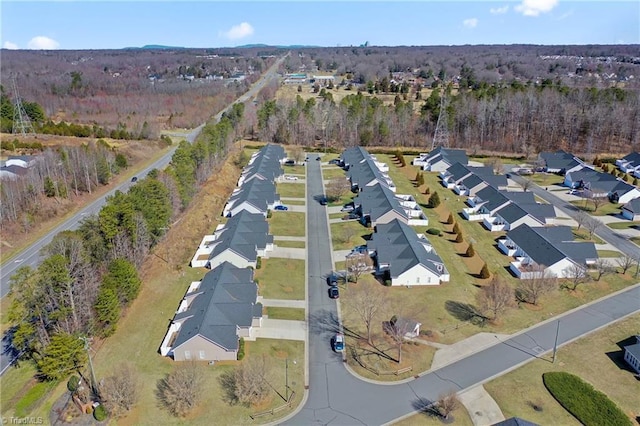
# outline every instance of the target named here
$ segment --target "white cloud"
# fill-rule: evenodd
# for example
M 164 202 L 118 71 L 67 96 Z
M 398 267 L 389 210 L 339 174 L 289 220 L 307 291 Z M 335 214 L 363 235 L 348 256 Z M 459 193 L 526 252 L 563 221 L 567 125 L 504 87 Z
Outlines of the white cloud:
M 3 48 L 12 50 L 16 50 L 18 49 L 18 45 L 14 43 L 9 41 L 5 41 L 3 44 Z
M 517 5 L 514 9 L 519 12 L 526 16 L 530 16 L 535 17 L 542 13 L 546 13 L 550 11 L 558 5 L 559 0 L 523 0 L 521 4 Z
M 478 19 L 476 18 L 468 18 L 463 21 L 463 25 L 467 28 L 474 28 L 476 27 L 478 23 Z
M 504 14 L 509 10 L 509 6 L 508 5 L 504 5 L 506 6 L 495 8 L 490 8 L 490 13 L 493 14 Z
M 232 40 L 244 38 L 253 34 L 254 30 L 250 24 L 246 22 L 242 22 L 241 24 L 232 26 L 229 30 L 223 33 L 223 36 L 227 38 Z
M 59 43 L 53 39 L 43 36 L 36 36 L 29 41 L 27 45 L 28 49 L 41 50 L 53 50 L 59 48 Z

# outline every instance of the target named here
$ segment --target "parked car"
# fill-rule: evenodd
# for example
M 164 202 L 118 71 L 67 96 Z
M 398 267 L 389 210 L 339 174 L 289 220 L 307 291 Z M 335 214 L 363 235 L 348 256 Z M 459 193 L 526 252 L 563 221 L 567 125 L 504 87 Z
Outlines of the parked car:
M 359 219 L 359 218 L 358 214 L 354 213 L 350 213 L 347 217 L 349 218 L 347 219 Z
M 353 252 L 356 253 L 360 253 L 365 254 L 363 253 L 368 253 L 368 249 L 366 245 L 362 245 L 354 247 Z
M 288 207 L 284 205 L 278 205 L 274 207 L 274 210 L 283 211 L 287 211 L 288 209 Z
M 331 286 L 337 286 L 338 280 L 338 276 L 333 272 L 331 272 L 327 277 L 327 284 Z
M 336 335 L 332 337 L 332 346 L 334 351 L 337 352 L 342 352 L 344 349 L 344 335 L 340 333 L 337 333 Z
M 328 164 L 339 164 L 339 159 L 333 159 L 329 161 Z
M 352 212 L 354 210 L 354 206 L 352 205 L 346 205 L 341 208 L 342 213 L 343 212 Z
M 289 175 L 285 175 L 285 180 L 294 180 L 292 181 L 298 180 L 298 177 Z
M 331 286 L 329 289 L 329 296 L 330 298 L 335 299 L 339 298 L 339 290 L 337 286 Z
M 320 204 L 323 205 L 327 205 L 327 199 L 326 197 L 322 197 L 320 200 Z
M 131 178 L 131 182 L 137 182 L 138 178 L 135 176 Z

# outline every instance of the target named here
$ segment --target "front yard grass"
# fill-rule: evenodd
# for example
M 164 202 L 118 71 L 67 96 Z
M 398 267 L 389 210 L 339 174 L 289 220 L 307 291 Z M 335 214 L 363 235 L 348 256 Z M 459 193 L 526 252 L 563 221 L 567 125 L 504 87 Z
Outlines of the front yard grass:
M 439 417 L 427 412 L 419 412 L 393 423 L 393 426 L 441 426 L 446 423 Z M 450 418 L 447 423 L 451 420 L 455 426 L 470 426 L 474 425 L 465 407 L 461 403 L 450 415 Z
M 298 248 L 305 248 L 306 246 L 305 241 L 295 241 L 281 240 L 277 240 L 276 242 L 275 240 L 275 245 L 279 247 Z
M 305 236 L 306 230 L 305 213 L 288 211 L 271 211 L 271 218 L 266 219 L 269 223 L 269 234 L 276 236 Z
M 628 228 L 639 229 L 640 227 L 640 222 L 636 222 L 627 221 L 623 222 L 613 222 L 606 224 L 612 229 L 630 229 Z
M 269 318 L 272 319 L 290 320 L 303 321 L 305 320 L 305 309 L 293 308 L 271 307 L 266 307 L 266 311 Z
M 334 165 L 329 165 L 331 166 L 323 167 L 322 170 L 322 176 L 324 180 L 331 180 L 337 178 L 347 179 L 346 178 L 346 174 L 344 170 L 338 166 Z
M 269 258 L 263 258 L 261 261 L 261 268 L 255 270 L 254 278 L 259 282 L 259 294 L 267 299 L 305 300 L 305 261 L 297 259 Z
M 304 183 L 295 181 L 287 181 L 285 182 L 280 182 L 276 184 L 276 190 L 277 194 L 279 194 L 281 198 L 299 198 L 304 199 L 306 195 L 306 186 Z
M 306 174 L 306 166 L 300 165 L 291 166 L 289 165 L 284 165 L 283 168 L 284 174 L 291 175 L 305 176 Z
M 554 185 L 558 185 L 562 186 L 564 179 L 562 176 L 550 173 L 539 172 L 525 177 L 532 181 L 534 183 L 543 188 Z
M 640 414 L 640 406 L 638 402 L 637 381 L 625 365 L 621 344 L 628 344 L 632 343 L 630 338 L 637 334 L 640 314 L 636 314 L 560 348 L 557 353 L 556 363 L 551 364 L 549 355 L 531 362 L 484 385 L 485 389 L 489 392 L 499 405 L 505 417 L 518 416 L 539 424 L 579 425 L 578 421 L 574 418 L 551 396 L 542 383 L 542 374 L 549 371 L 565 371 L 579 376 L 607 395 L 633 420 Z
M 613 250 L 597 250 L 598 257 L 603 258 L 617 258 L 621 256 L 622 254 L 621 252 Z
M 359 221 L 345 221 L 340 223 L 334 223 L 330 224 L 333 250 L 345 250 L 353 248 L 354 246 L 366 244 L 366 239 L 362 237 L 370 235 L 373 231 L 372 229 L 364 227 Z
M 620 205 L 606 201 L 600 205 L 596 211 L 594 211 L 594 204 L 588 199 L 584 199 L 582 200 L 576 200 L 569 202 L 573 205 L 579 209 L 588 213 L 594 216 L 599 216 L 616 215 L 620 213 Z

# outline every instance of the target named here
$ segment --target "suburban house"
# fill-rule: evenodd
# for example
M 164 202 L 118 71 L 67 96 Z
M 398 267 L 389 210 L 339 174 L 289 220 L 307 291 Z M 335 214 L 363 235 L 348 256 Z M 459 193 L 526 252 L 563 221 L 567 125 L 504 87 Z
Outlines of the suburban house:
M 283 148 L 277 145 L 269 144 L 253 154 L 244 169 L 238 181 L 237 186 L 242 186 L 244 182 L 254 178 L 258 178 L 262 180 L 274 181 L 284 174 L 284 172 L 281 166 L 281 162 L 286 156 Z
M 640 221 L 640 198 L 635 198 L 622 206 L 621 213 L 623 217 L 629 220 L 634 221 Z
M 609 198 L 612 202 L 624 204 L 635 198 L 640 197 L 640 190 L 636 187 L 627 183 L 620 179 L 608 173 L 600 172 L 587 168 L 570 172 L 565 175 L 564 185 L 570 188 L 582 189 L 585 198 Z
M 586 164 L 579 158 L 563 150 L 559 150 L 554 152 L 541 152 L 539 155 L 539 161 L 542 165 L 544 171 L 550 173 L 565 175 L 566 173 L 586 167 L 590 168 L 594 167 Z
M 0 179 L 16 180 L 20 177 L 24 176 L 28 173 L 28 169 L 36 164 L 38 157 L 29 155 L 11 155 L 4 161 L 0 167 Z
M 446 148 L 439 146 L 426 154 L 421 154 L 412 160 L 413 165 L 421 167 L 421 170 L 439 172 L 444 171 L 455 163 L 468 164 L 468 158 L 465 151 L 460 149 L 454 149 Z
M 570 270 L 573 266 L 586 270 L 587 266 L 595 263 L 598 257 L 594 242 L 575 242 L 571 227 L 567 226 L 533 227 L 523 224 L 507 232 L 506 237 L 498 241 L 498 247 L 505 254 L 516 259 L 510 263 L 510 269 L 517 278 L 524 279 L 534 278 L 536 274 L 543 273 L 561 278 L 567 278 L 570 274 Z
M 206 274 L 202 280 L 191 283 L 175 314 L 160 348 L 160 353 L 164 356 L 170 356 L 175 361 L 186 361 L 190 360 L 205 361 L 236 360 L 241 337 L 250 340 L 255 339 L 255 328 L 260 327 L 262 323 L 262 304 L 257 302 L 258 287 L 253 278 L 253 270 L 246 268 L 239 268 L 229 263 L 223 263 Z
M 363 148 L 359 146 L 344 150 L 340 158 L 340 163 L 343 168 L 347 170 L 352 166 L 361 162 L 370 157 L 370 154 Z
M 258 213 L 252 213 L 244 210 L 228 219 L 226 224 L 219 224 L 213 234 L 204 236 L 191 262 L 191 267 L 209 267 L 222 262 L 225 258 L 232 262 L 238 261 L 234 254 L 241 255 L 242 259 L 237 266 L 245 267 L 248 261 L 253 262 L 254 256 L 247 257 L 252 247 L 257 256 L 267 256 L 269 251 L 274 249 L 273 236 L 268 234 L 268 223 L 263 215 Z M 227 249 L 231 250 L 227 254 L 223 253 Z M 215 252 L 215 258 L 211 259 Z
M 620 170 L 626 173 L 634 174 L 635 172 L 640 171 L 640 152 L 633 152 L 629 154 L 620 159 L 616 160 L 615 164 Z
M 491 186 L 498 189 L 506 189 L 508 185 L 506 175 L 498 175 L 494 174 L 493 168 L 484 166 L 480 167 L 469 166 L 461 163 L 456 163 L 440 173 L 441 182 L 444 187 L 454 190 L 458 195 L 469 196 L 473 196 L 480 190 L 488 186 Z
M 408 223 L 409 217 L 405 210 L 393 192 L 385 186 L 380 184 L 365 187 L 353 200 L 355 210 L 360 214 L 362 223 L 366 225 L 375 226 L 381 223 L 387 223 L 394 219 L 398 219 L 405 223 Z
M 640 374 L 640 335 L 635 335 L 636 342 L 630 345 L 624 347 L 624 359 L 628 364 L 636 373 Z
M 374 235 L 367 243 L 367 247 L 374 261 L 376 275 L 385 280 L 390 280 L 392 286 L 437 285 L 450 280 L 450 276 L 442 260 L 437 254 L 428 240 L 425 236 L 416 234 L 415 230 L 398 219 L 394 219 L 388 223 L 376 225 Z
M 251 213 L 260 213 L 266 217 L 268 210 L 272 209 L 277 205 L 281 205 L 280 197 L 276 192 L 276 187 L 274 182 L 260 179 L 250 179 L 242 184 L 242 186 L 234 190 L 223 210 L 223 216 L 230 217 L 238 213 L 243 210 L 247 210 Z
M 396 191 L 396 187 L 393 181 L 388 175 L 386 171 L 383 171 L 379 164 L 386 166 L 386 164 L 377 162 L 373 157 L 368 156 L 357 163 L 351 163 L 347 172 L 347 177 L 351 183 L 352 191 L 357 192 L 362 190 L 367 187 L 373 186 L 377 184 L 381 184 L 394 192 Z

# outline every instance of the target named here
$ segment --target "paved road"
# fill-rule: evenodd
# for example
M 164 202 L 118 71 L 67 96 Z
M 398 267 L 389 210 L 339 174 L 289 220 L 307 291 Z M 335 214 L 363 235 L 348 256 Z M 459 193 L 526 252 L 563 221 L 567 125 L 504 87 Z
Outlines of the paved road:
M 640 310 L 640 284 L 535 326 L 474 354 L 402 383 L 382 385 L 361 380 L 347 371 L 340 356 L 332 352 L 329 346 L 329 338 L 339 327 L 336 307 L 327 297 L 324 276 L 330 268 L 331 257 L 326 215 L 315 199 L 323 191 L 319 183 L 319 162 L 312 158 L 308 163 L 308 216 L 307 220 L 309 248 L 309 373 L 308 392 L 303 406 L 292 416 L 281 423 L 293 425 L 359 425 L 384 424 L 416 411 L 436 400 L 440 394 L 451 390 L 460 391 L 488 381 L 536 358 L 549 359 L 555 345 L 561 346 Z
M 41 249 L 52 241 L 55 235 L 62 231 L 77 229 L 83 219 L 93 214 L 97 214 L 105 203 L 107 198 L 117 191 L 126 192 L 131 186 L 132 182 L 125 182 L 112 189 L 101 198 L 96 200 L 56 227 L 36 243 L 20 252 L 11 260 L 2 265 L 0 272 L 0 298 L 6 296 L 10 289 L 10 278 L 20 266 L 28 266 L 35 268 L 40 264 L 43 258 L 40 254 Z M 264 86 L 277 77 L 277 69 L 288 54 L 276 61 L 254 85 L 234 102 L 245 102 L 255 97 Z M 170 162 L 173 154 L 177 148 L 177 144 L 162 157 L 136 175 L 141 178 L 146 176 L 152 169 L 164 169 Z M 3 339 L 0 357 L 0 375 L 4 373 L 8 367 L 15 359 L 9 343 Z M 194 141 L 206 124 L 202 124 L 195 129 L 178 134 L 190 142 Z M 232 107 L 233 103 L 215 116 L 214 120 L 219 121 L 223 113 Z
M 596 231 L 596 235 L 612 245 L 622 252 L 636 259 L 640 259 L 640 247 L 628 240 L 627 236 L 612 229 L 605 225 L 603 225 Z M 562 199 L 551 192 L 547 191 L 543 188 L 531 182 L 529 190 L 544 200 L 560 209 L 574 219 L 580 210 L 575 206 Z M 524 177 L 512 173 L 511 179 L 520 184 L 528 180 Z

